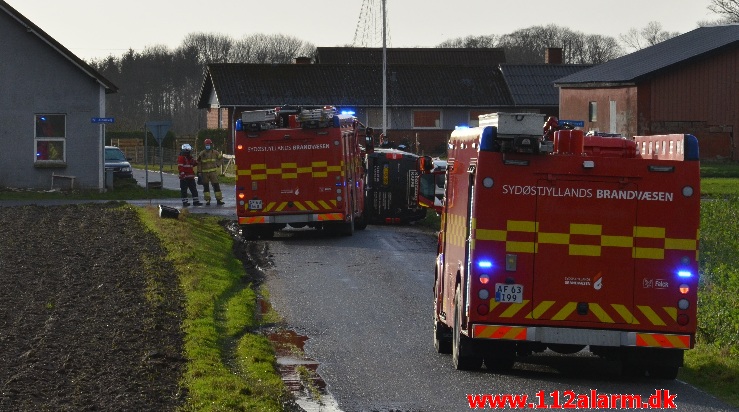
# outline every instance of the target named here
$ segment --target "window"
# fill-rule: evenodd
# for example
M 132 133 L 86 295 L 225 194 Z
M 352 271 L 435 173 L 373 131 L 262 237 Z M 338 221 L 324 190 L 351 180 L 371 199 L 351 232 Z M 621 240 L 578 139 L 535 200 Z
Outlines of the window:
M 367 126 L 372 127 L 376 130 L 382 130 L 383 126 L 383 117 L 381 108 L 371 108 L 367 110 Z M 387 127 L 390 128 L 390 109 L 387 112 Z
M 36 161 L 65 161 L 65 155 L 66 121 L 66 115 L 60 114 L 40 114 L 35 116 L 35 143 L 36 153 L 35 157 Z
M 413 128 L 441 128 L 441 112 L 437 110 L 428 110 L 424 111 L 413 111 Z
M 592 122 L 596 122 L 597 120 L 597 102 L 593 101 L 589 102 L 589 121 Z

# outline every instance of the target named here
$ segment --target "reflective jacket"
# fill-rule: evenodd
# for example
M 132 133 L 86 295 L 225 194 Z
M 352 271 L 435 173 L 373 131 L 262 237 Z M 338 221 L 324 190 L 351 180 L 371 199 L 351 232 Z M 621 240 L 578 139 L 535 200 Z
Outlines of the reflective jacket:
M 221 161 L 223 157 L 221 153 L 214 149 L 209 150 L 204 150 L 199 153 L 197 158 L 199 163 L 199 170 L 204 173 L 216 171 L 219 166 L 221 165 Z
M 178 163 L 179 179 L 194 179 L 195 177 L 194 166 L 199 165 L 196 159 L 189 155 L 180 155 L 178 158 Z

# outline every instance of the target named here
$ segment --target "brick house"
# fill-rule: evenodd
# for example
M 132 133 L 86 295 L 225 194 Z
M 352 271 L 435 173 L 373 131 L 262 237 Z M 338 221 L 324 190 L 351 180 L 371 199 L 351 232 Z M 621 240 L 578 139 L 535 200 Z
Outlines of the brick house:
M 739 149 L 735 140 L 739 125 L 739 24 L 702 27 L 647 48 L 557 80 L 556 84 L 560 90 L 560 113 L 563 118 L 585 121 L 585 129 L 609 133 L 620 133 L 626 136 L 655 134 L 684 133 L 694 134 L 700 141 L 701 158 L 739 160 Z

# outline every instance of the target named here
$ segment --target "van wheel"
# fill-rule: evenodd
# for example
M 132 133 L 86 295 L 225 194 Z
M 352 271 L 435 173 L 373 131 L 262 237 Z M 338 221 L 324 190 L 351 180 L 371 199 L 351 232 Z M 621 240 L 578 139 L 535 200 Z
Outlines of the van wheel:
M 471 346 L 471 339 L 461 334 L 462 309 L 461 294 L 461 286 L 458 285 L 455 293 L 454 308 L 454 319 L 452 351 L 452 359 L 455 369 L 460 370 L 477 370 L 481 368 L 483 362 L 483 358 L 473 353 Z

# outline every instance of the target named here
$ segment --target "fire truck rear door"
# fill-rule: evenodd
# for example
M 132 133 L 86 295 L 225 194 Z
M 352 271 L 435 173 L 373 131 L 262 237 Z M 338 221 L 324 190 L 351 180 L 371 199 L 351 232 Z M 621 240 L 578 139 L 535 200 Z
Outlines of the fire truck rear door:
M 637 200 L 614 199 L 609 195 L 637 191 L 634 183 L 603 182 L 580 180 L 540 180 L 538 186 L 536 220 L 538 226 L 534 265 L 532 315 L 536 319 L 567 322 L 588 322 L 596 324 L 620 324 L 632 322 L 634 299 L 633 295 L 635 267 L 632 255 L 633 243 L 633 229 L 636 224 Z

